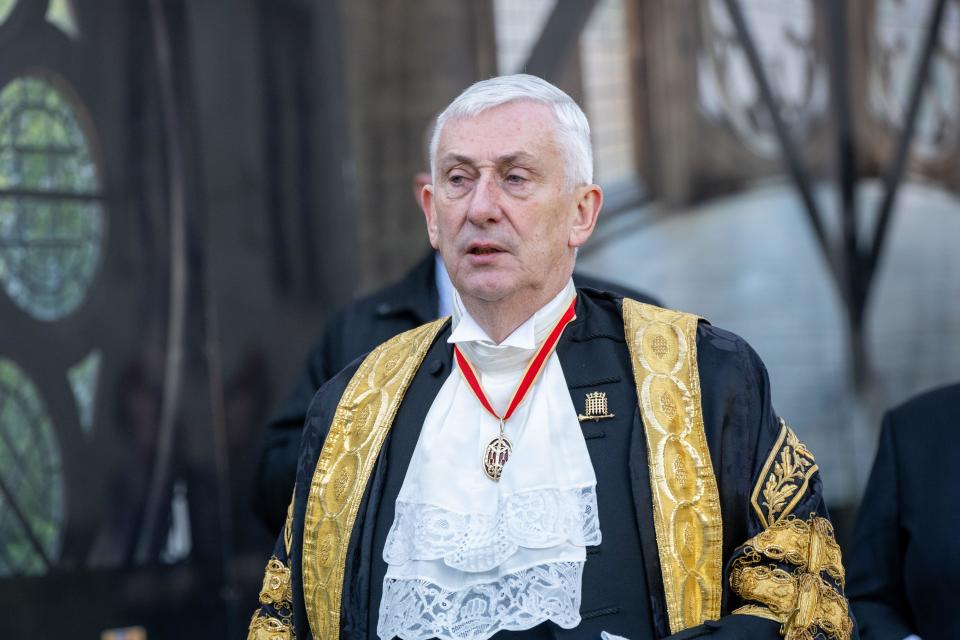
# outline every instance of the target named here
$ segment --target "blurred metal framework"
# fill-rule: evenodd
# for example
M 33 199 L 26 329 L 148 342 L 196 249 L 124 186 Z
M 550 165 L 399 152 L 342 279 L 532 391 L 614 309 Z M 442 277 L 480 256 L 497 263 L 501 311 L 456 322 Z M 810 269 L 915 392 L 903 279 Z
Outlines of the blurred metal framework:
M 550 80 L 556 77 L 576 47 L 581 33 L 586 25 L 597 4 L 597 0 L 557 0 L 523 67 L 527 73 Z
M 910 88 L 907 112 L 891 158 L 883 174 L 883 197 L 876 213 L 876 222 L 870 243 L 865 245 L 858 240 L 863 223 L 857 216 L 857 155 L 850 97 L 847 4 L 830 0 L 819 0 L 827 28 L 831 105 L 834 123 L 836 174 L 842 217 L 842 232 L 838 241 L 831 239 L 825 227 L 823 215 L 814 196 L 813 180 L 778 108 L 778 101 L 768 78 L 739 0 L 723 0 L 746 56 L 763 103 L 769 111 L 775 135 L 788 173 L 801 199 L 813 233 L 844 302 L 850 339 L 853 381 L 858 384 L 865 382 L 870 372 L 865 349 L 864 321 L 872 287 L 883 250 L 895 202 L 904 174 L 933 57 L 939 37 L 947 0 L 935 0 L 928 19 L 923 45 Z M 526 62 L 527 72 L 549 79 L 555 78 L 576 46 L 578 38 L 596 5 L 597 1 L 557 0 Z
M 878 210 L 872 242 L 865 247 L 858 240 L 859 224 L 856 199 L 856 152 L 848 88 L 849 55 L 847 49 L 847 5 L 829 0 L 821 0 L 829 28 L 831 104 L 835 122 L 836 162 L 843 224 L 841 243 L 832 245 L 824 227 L 822 215 L 814 198 L 811 178 L 777 108 L 777 103 L 738 0 L 724 0 L 748 59 L 752 73 L 774 124 L 774 130 L 792 180 L 801 197 L 812 229 L 844 301 L 851 341 L 853 380 L 858 383 L 864 382 L 869 372 L 863 332 L 865 315 L 871 289 L 882 253 L 890 219 L 916 128 L 918 115 L 946 5 L 946 0 L 936 0 L 928 20 L 923 47 L 911 85 L 907 113 L 896 143 L 894 154 L 884 174 L 884 195 Z

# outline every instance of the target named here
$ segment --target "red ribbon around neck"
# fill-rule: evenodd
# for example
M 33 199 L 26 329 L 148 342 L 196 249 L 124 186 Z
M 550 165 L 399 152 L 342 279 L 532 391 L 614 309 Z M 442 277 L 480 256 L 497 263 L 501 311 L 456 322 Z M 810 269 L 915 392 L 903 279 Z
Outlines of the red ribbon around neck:
M 566 326 L 575 318 L 576 296 L 558 321 L 529 363 L 514 392 L 506 411 L 502 417 L 497 414 L 484 391 L 474 368 L 457 346 L 454 346 L 454 354 L 459 368 L 467 383 L 483 407 L 498 420 L 504 422 L 510 418 L 516 409 L 523 401 L 527 393 L 542 370 L 550 354 L 554 348 Z

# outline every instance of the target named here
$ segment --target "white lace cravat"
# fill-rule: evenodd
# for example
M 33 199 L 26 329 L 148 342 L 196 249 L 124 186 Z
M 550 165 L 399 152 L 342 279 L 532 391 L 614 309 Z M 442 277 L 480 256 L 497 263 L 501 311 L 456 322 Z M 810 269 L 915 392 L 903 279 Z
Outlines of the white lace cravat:
M 383 553 L 388 566 L 380 607 L 378 634 L 381 638 L 483 640 L 504 629 L 523 631 L 549 619 L 566 629 L 578 625 L 585 546 L 599 544 L 601 536 L 596 505 L 596 479 L 559 361 L 554 352 L 527 398 L 506 423 L 506 434 L 513 444 L 513 452 L 498 483 L 487 478 L 482 469 L 482 452 L 498 430 L 498 421 L 483 409 L 457 369 L 451 372 L 430 408 L 396 502 L 396 514 Z M 473 364 L 494 408 L 502 412 L 533 354 L 568 306 L 575 292 L 572 283 L 499 345 L 495 345 L 464 309 L 458 295 L 454 296 L 454 328 L 451 338 Z

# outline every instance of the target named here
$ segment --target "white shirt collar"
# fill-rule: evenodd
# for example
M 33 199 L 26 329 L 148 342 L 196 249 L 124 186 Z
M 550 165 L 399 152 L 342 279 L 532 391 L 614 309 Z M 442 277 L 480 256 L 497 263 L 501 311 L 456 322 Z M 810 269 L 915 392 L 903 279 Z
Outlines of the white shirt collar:
M 575 287 L 571 278 L 560 292 L 519 326 L 500 343 L 496 344 L 468 312 L 458 292 L 454 288 L 453 295 L 453 329 L 447 343 L 458 344 L 476 342 L 485 347 L 512 347 L 525 350 L 534 350 L 546 336 L 566 309 L 575 294 Z

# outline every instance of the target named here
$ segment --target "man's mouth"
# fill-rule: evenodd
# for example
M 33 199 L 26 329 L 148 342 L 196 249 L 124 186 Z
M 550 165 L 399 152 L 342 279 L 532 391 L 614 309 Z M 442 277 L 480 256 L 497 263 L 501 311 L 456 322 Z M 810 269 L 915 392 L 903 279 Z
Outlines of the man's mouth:
M 502 252 L 500 249 L 493 247 L 475 247 L 471 249 L 470 248 L 469 253 L 473 255 L 488 255 Z

